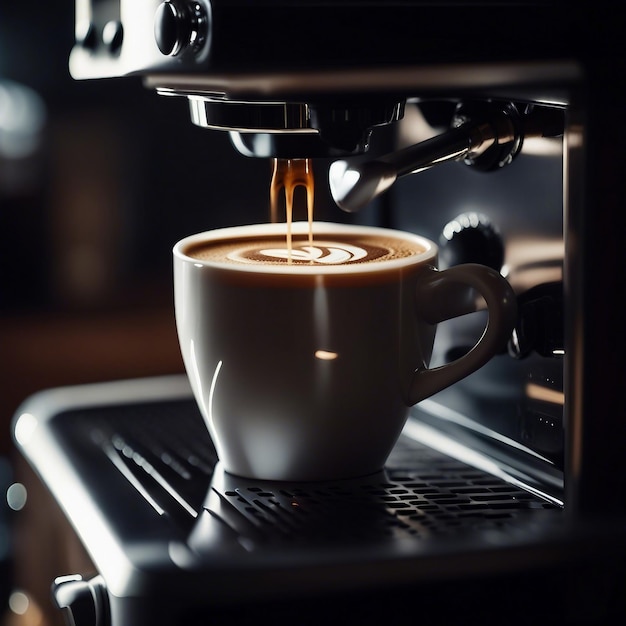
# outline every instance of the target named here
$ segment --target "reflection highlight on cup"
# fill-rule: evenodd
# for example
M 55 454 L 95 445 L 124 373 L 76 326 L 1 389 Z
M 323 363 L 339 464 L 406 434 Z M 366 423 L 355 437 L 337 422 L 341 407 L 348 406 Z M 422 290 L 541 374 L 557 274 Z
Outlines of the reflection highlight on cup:
M 191 372 L 191 376 L 197 388 L 199 393 L 203 396 L 202 389 L 202 378 L 199 371 L 197 361 L 195 346 L 195 342 L 192 340 L 190 340 L 190 352 Z
M 337 359 L 339 355 L 337 352 L 319 349 L 315 351 L 315 356 L 317 359 L 329 361 Z
M 209 391 L 208 408 L 209 421 L 212 425 L 214 424 L 213 415 L 213 400 L 217 383 L 217 380 L 223 364 L 221 359 L 217 364 L 217 365 L 212 378 L 210 387 Z

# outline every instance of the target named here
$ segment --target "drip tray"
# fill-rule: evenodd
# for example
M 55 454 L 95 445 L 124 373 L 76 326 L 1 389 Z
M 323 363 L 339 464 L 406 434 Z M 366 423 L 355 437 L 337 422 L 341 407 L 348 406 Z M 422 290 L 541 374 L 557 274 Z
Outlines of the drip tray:
M 172 603 L 202 612 L 207 605 L 244 604 L 254 601 L 376 589 L 489 576 L 536 567 L 559 566 L 577 556 L 598 554 L 598 527 L 578 529 L 566 525 L 563 509 L 552 501 L 439 451 L 408 435 L 416 429 L 406 429 L 384 468 L 379 474 L 353 480 L 316 483 L 254 481 L 225 474 L 184 376 L 56 389 L 38 394 L 25 402 L 14 422 L 15 442 L 64 511 L 105 584 L 112 607 L 140 607 L 131 624 L 142 624 Z M 140 602 L 150 597 L 150 611 Z M 612 533 L 601 535 L 609 542 Z

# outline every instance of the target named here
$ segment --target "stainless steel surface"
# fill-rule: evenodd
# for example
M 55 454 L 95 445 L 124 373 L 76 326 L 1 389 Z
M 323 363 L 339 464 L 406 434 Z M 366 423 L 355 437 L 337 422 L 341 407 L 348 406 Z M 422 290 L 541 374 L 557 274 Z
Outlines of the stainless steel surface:
M 329 183 L 333 198 L 339 207 L 348 212 L 359 211 L 391 186 L 398 179 L 409 174 L 415 174 L 448 161 L 461 161 L 482 171 L 496 170 L 510 164 L 519 153 L 526 138 L 561 136 L 563 132 L 562 109 L 555 107 L 544 107 L 502 102 L 460 102 L 451 120 L 451 130 L 395 152 L 381 156 L 373 161 L 358 161 L 342 160 L 333 162 L 329 169 Z M 520 111 L 525 105 L 528 110 Z
M 186 96 L 188 100 L 191 120 L 197 127 L 230 132 L 233 144 L 243 155 L 261 157 L 306 158 L 349 154 L 367 151 L 371 131 L 374 127 L 393 123 L 402 118 L 404 102 L 373 103 L 366 107 L 361 104 L 343 105 L 272 101 L 239 101 L 217 96 L 191 92 L 186 93 L 170 89 L 156 89 L 159 94 Z
M 415 95 L 447 97 L 472 92 L 479 97 L 506 97 L 553 104 L 562 103 L 568 94 L 563 81 L 570 81 L 580 70 L 554 45 L 560 34 L 569 37 L 568 22 L 551 2 L 521 2 L 519 10 L 503 3 L 433 3 L 416 0 L 402 0 L 389 7 L 385 4 L 342 0 L 332 3 L 309 0 L 250 3 L 237 0 L 172 0 L 168 2 L 150 0 L 139 8 L 129 0 L 78 0 L 76 4 L 76 43 L 70 54 L 70 72 L 77 79 L 138 75 L 160 93 L 189 96 L 192 119 L 203 127 L 245 132 L 246 137 L 234 137 L 234 145 L 246 155 L 297 158 L 337 156 L 368 151 L 370 128 L 399 119 L 385 111 L 401 108 L 408 97 Z M 311 137 L 283 139 L 276 134 L 297 132 L 312 128 L 322 133 L 322 141 L 311 141 Z M 467 32 L 489 32 L 488 42 L 466 46 Z M 315 110 L 328 110 L 333 117 L 332 130 L 315 119 Z M 533 52 L 518 44 L 519 32 L 535 38 Z M 282 104 L 290 120 L 276 121 L 273 109 Z M 551 24 L 553 38 L 540 37 L 544 24 Z M 102 32 L 115 32 L 103 42 Z M 248 135 L 256 132 L 264 135 L 257 139 Z M 491 50 L 505 52 L 495 58 Z M 345 141 L 345 132 L 356 136 Z
M 453 119 L 454 128 L 441 135 L 437 136 L 415 145 L 390 154 L 385 155 L 374 161 L 367 161 L 352 165 L 346 160 L 333 162 L 329 170 L 329 181 L 332 195 L 337 205 L 345 211 L 352 212 L 360 210 L 377 196 L 386 191 L 397 179 L 408 174 L 418 173 L 443 162 L 463 160 L 470 165 L 477 162 L 491 149 L 506 146 L 504 153 L 498 155 L 497 168 L 509 164 L 520 150 L 523 138 L 520 133 L 519 122 L 510 118 L 518 115 L 513 104 L 502 108 L 499 116 L 494 112 L 491 117 L 480 121 L 471 118 L 466 119 L 460 114 Z

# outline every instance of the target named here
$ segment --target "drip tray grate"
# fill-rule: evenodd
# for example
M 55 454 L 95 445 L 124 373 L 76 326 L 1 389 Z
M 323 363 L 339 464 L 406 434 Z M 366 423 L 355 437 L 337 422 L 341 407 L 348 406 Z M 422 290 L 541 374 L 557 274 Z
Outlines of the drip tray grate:
M 526 526 L 540 510 L 559 512 L 559 508 L 533 494 L 404 436 L 400 439 L 383 472 L 361 479 L 320 483 L 285 483 L 257 481 L 230 476 L 221 470 L 215 450 L 195 403 L 190 400 L 171 401 L 123 406 L 103 406 L 69 411 L 64 414 L 63 429 L 69 438 L 90 442 L 92 456 L 94 445 L 111 463 L 107 466 L 119 469 L 137 491 L 166 517 L 187 533 L 205 513 L 222 522 L 245 547 L 277 544 L 358 543 L 409 538 L 417 539 L 493 530 L 507 531 L 520 525 L 522 516 Z
M 403 437 L 390 459 L 385 472 L 365 479 L 341 482 L 288 485 L 284 483 L 254 484 L 250 481 L 222 474 L 219 486 L 208 498 L 207 508 L 241 534 L 258 542 L 340 542 L 381 540 L 408 537 L 420 538 L 456 535 L 469 531 L 506 530 L 509 525 L 519 525 L 520 517 L 539 510 L 557 508 L 523 490 L 447 457 L 410 439 Z M 414 458 L 414 468 L 395 468 L 394 463 L 398 456 Z

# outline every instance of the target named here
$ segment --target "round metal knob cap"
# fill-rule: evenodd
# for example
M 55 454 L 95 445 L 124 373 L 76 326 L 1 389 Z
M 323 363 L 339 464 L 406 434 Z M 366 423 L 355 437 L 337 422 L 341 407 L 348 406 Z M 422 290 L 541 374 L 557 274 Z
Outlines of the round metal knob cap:
M 154 35 L 157 46 L 162 54 L 169 56 L 176 56 L 189 46 L 198 51 L 206 39 L 207 18 L 206 13 L 202 5 L 196 2 L 188 4 L 184 2 L 171 0 L 162 3 L 156 10 L 154 21 Z
M 157 9 L 154 22 L 154 34 L 157 45 L 162 54 L 167 55 L 174 55 L 178 53 L 182 47 L 181 36 L 181 25 L 182 19 L 179 12 L 174 4 L 170 2 L 163 2 Z

